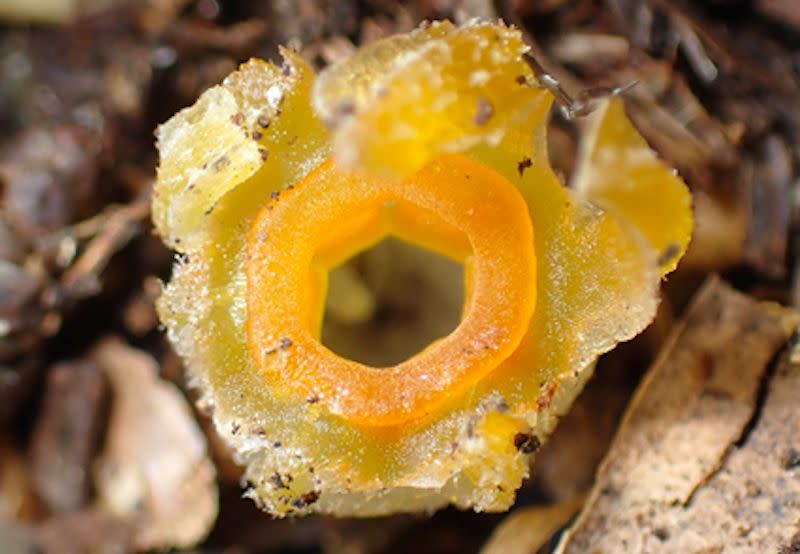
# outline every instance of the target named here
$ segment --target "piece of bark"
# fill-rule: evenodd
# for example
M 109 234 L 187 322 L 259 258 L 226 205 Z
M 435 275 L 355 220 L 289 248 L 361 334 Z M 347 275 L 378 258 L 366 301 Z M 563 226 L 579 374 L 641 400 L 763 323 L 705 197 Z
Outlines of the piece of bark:
M 745 259 L 754 267 L 765 275 L 776 279 L 783 278 L 786 273 L 786 258 L 791 220 L 792 204 L 790 200 L 797 174 L 793 166 L 793 156 L 790 146 L 777 135 L 771 135 L 764 140 L 758 161 L 748 182 L 751 195 L 751 218 L 745 249 Z
M 64 513 L 78 510 L 86 504 L 89 494 L 91 469 L 90 463 L 98 445 L 107 393 L 107 385 L 102 371 L 96 363 L 79 361 L 68 363 L 60 363 L 49 369 L 42 411 L 34 428 L 31 445 L 32 479 L 37 494 L 52 513 Z
M 771 308 L 733 290 L 716 279 L 711 279 L 696 297 L 685 318 L 636 393 L 615 440 L 601 468 L 585 508 L 575 525 L 565 534 L 557 553 L 678 552 L 772 552 L 795 532 L 800 516 L 800 470 L 781 466 L 782 453 L 791 452 L 800 427 L 797 399 L 800 395 L 800 365 L 784 367 L 771 381 L 763 410 L 759 412 L 758 395 L 774 355 L 789 337 L 789 312 Z
M 136 551 L 133 545 L 133 522 L 111 513 L 102 507 L 96 505 L 85 509 L 52 517 L 37 525 L 28 529 L 35 540 L 37 548 L 33 552 L 41 554 L 79 554 L 94 553 L 117 554 Z
M 216 519 L 218 508 L 218 494 L 215 469 L 208 455 L 206 442 L 187 401 L 172 384 L 160 378 L 155 360 L 145 352 L 133 348 L 116 338 L 106 338 L 93 350 L 92 357 L 103 369 L 110 382 L 113 396 L 107 435 L 94 478 L 100 507 L 117 517 L 132 522 L 135 528 L 133 542 L 136 549 L 145 550 L 193 546 L 204 538 Z

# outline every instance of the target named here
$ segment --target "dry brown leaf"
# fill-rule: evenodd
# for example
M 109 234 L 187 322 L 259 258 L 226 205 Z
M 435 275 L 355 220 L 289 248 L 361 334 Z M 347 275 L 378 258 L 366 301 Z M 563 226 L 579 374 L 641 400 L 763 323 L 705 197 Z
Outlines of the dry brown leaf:
M 83 510 L 65 513 L 47 519 L 40 524 L 28 530 L 35 542 L 34 550 L 12 551 L 8 554 L 30 554 L 35 551 L 45 554 L 119 554 L 132 551 L 131 536 L 135 531 L 132 521 L 110 513 L 102 507 L 93 506 Z M 4 554 L 8 551 L 2 550 Z
M 697 296 L 689 312 L 639 388 L 599 474 L 584 511 L 558 547 L 559 553 L 676 552 L 774 552 L 781 540 L 789 540 L 800 517 L 800 471 L 781 461 L 781 452 L 792 452 L 800 430 L 797 399 L 800 395 L 800 366 L 785 366 L 772 380 L 763 410 L 759 413 L 758 394 L 773 357 L 790 334 L 785 322 L 795 316 L 763 305 L 714 279 L 710 280 Z M 752 433 L 747 429 L 754 416 L 758 419 Z
M 745 206 L 737 200 L 725 199 L 705 191 L 694 191 L 693 198 L 696 226 L 688 251 L 682 263 L 682 270 L 707 271 L 720 270 L 741 263 L 743 259 L 748 229 L 748 214 Z
M 37 552 L 37 546 L 29 530 L 20 525 L 19 523 L 0 515 L 0 552 L 11 554 L 27 554 L 33 552 Z
M 480 554 L 533 554 L 549 541 L 554 534 L 567 523 L 572 516 L 579 510 L 585 499 L 583 495 L 565 502 L 547 506 L 530 506 L 517 509 L 502 521 L 495 529 L 487 542 L 483 547 Z
M 216 518 L 218 507 L 218 495 L 215 469 L 208 456 L 205 439 L 194 418 L 187 401 L 173 385 L 158 378 L 158 365 L 149 355 L 134 349 L 114 337 L 103 341 L 94 351 L 93 357 L 107 373 L 114 395 L 107 439 L 96 476 L 96 485 L 101 504 L 117 515 L 135 520 L 137 526 L 134 542 L 139 549 L 192 546 L 205 537 Z

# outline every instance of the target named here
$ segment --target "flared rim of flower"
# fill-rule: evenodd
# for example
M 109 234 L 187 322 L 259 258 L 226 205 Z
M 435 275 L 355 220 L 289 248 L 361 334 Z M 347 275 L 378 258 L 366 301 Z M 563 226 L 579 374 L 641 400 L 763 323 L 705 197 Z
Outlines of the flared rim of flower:
M 677 176 L 659 161 L 625 116 L 620 99 L 601 104 L 585 140 L 573 192 L 560 183 L 547 161 L 546 130 L 552 94 L 540 86 L 523 56 L 528 50 L 517 31 L 501 24 L 473 22 L 460 28 L 448 23 L 427 24 L 410 34 L 382 40 L 317 76 L 299 55 L 285 50 L 283 68 L 253 59 L 158 130 L 161 162 L 154 200 L 154 222 L 167 243 L 184 255 L 158 306 L 173 342 L 211 405 L 218 430 L 246 463 L 253 499 L 275 515 L 321 511 L 364 515 L 430 508 L 449 503 L 489 510 L 506 508 L 527 472 L 527 454 L 517 446 L 519 435 L 543 439 L 583 386 L 598 355 L 640 332 L 655 315 L 659 279 L 674 267 L 688 243 L 692 223 L 690 194 Z M 448 155 L 459 155 L 490 169 L 515 187 L 528 209 L 536 255 L 536 306 L 523 338 L 499 365 L 410 424 L 380 430 L 348 420 L 309 396 L 287 394 L 265 377 L 248 344 L 248 291 L 259 284 L 247 275 L 249 233 L 271 195 L 300 182 L 329 157 L 343 168 L 395 182 Z M 277 486 L 273 475 L 291 474 L 292 486 Z

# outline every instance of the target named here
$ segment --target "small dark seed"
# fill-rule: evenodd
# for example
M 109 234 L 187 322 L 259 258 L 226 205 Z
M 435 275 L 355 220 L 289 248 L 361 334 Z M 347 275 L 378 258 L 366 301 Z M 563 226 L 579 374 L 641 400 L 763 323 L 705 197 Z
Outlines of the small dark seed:
M 534 435 L 526 433 L 517 433 L 514 437 L 514 445 L 521 453 L 528 454 L 536 452 L 541 446 L 540 440 Z
M 656 537 L 658 539 L 662 542 L 663 542 L 669 539 L 669 533 L 666 528 L 660 527 L 653 530 L 653 533 Z
M 217 159 L 212 163 L 212 169 L 215 171 L 219 171 L 226 167 L 226 166 L 230 164 L 230 159 L 226 156 L 223 155 Z
M 320 495 L 317 491 L 311 491 L 301 496 L 292 503 L 293 506 L 297 508 L 302 508 L 310 505 L 314 503 L 318 500 Z
M 335 117 L 342 117 L 351 115 L 355 113 L 356 109 L 356 103 L 352 100 L 348 99 L 343 101 L 334 107 Z
M 288 486 L 281 475 L 276 471 L 270 478 L 269 480 L 276 488 L 281 489 L 288 489 Z
M 657 261 L 659 266 L 665 265 L 674 259 L 680 252 L 680 247 L 677 243 L 672 243 L 666 247 L 666 248 L 660 255 Z
M 784 454 L 781 458 L 781 466 L 787 470 L 792 469 L 796 467 L 800 467 L 800 452 L 794 448 L 789 448 Z
M 260 127 L 264 129 L 266 129 L 270 126 L 271 120 L 271 119 L 268 115 L 264 114 L 262 114 L 257 118 L 257 122 Z
M 519 162 L 517 167 L 519 175 L 522 176 L 525 170 L 531 167 L 532 165 L 532 161 L 530 158 L 526 157 Z

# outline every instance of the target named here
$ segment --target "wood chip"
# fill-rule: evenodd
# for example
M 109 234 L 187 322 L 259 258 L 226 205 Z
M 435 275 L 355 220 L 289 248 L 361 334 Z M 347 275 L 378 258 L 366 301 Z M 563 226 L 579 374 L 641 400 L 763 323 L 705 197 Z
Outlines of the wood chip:
M 800 365 L 783 365 L 770 382 L 763 408 L 759 405 L 759 391 L 768 375 L 771 360 L 788 337 L 789 311 L 765 306 L 712 278 L 699 292 L 688 313 L 637 392 L 610 451 L 601 468 L 584 511 L 558 547 L 559 553 L 674 552 L 773 552 L 795 532 L 800 516 L 800 470 L 783 468 L 779 462 L 797 440 L 800 423 L 797 401 L 800 396 Z
M 192 546 L 204 538 L 216 518 L 218 506 L 218 495 L 215 469 L 207 453 L 206 443 L 187 401 L 172 384 L 158 378 L 158 368 L 152 357 L 112 338 L 101 342 L 92 356 L 103 368 L 108 376 L 114 395 L 107 440 L 96 477 L 96 485 L 101 505 L 115 515 L 133 521 L 136 525 L 134 541 L 136 548 L 144 550 Z
M 550 540 L 552 536 L 568 522 L 581 507 L 585 497 L 581 496 L 566 502 L 547 506 L 529 506 L 517 509 L 502 521 L 494 530 L 488 541 L 481 550 L 479 554 L 531 554 L 536 552 Z

